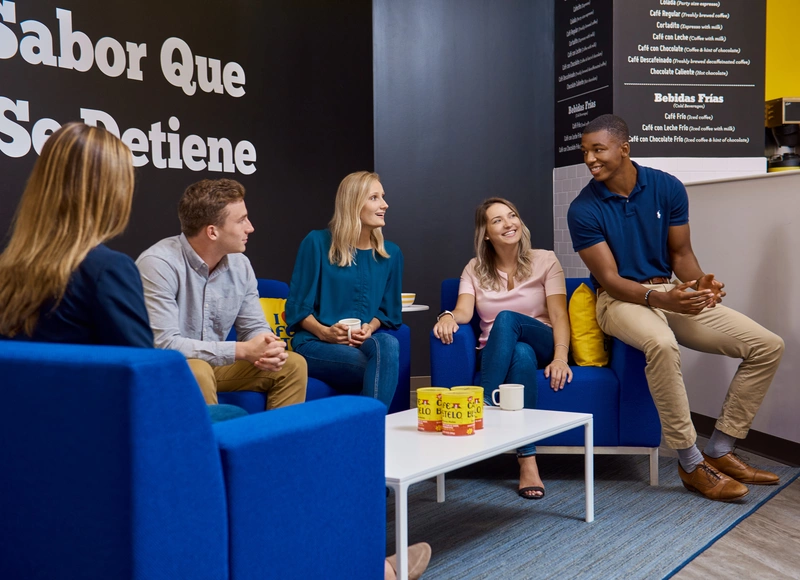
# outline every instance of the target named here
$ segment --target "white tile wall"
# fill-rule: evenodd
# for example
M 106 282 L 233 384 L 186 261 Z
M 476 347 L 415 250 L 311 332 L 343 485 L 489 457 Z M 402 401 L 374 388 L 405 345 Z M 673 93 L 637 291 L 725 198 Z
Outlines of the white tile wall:
M 592 177 L 584 164 L 565 167 L 555 168 L 553 172 L 553 208 L 554 230 L 554 250 L 562 265 L 566 277 L 588 277 L 589 273 L 579 256 L 573 251 L 566 220 L 568 206 Z M 766 160 L 763 156 L 754 158 L 633 158 L 637 163 L 669 172 L 686 184 L 722 179 L 757 175 L 766 173 Z

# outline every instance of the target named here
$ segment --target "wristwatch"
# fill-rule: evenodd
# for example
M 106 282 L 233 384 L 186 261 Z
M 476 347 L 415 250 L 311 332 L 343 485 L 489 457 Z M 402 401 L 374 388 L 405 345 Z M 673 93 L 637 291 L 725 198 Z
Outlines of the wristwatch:
M 447 310 L 442 311 L 437 317 L 437 323 L 441 318 L 442 316 L 449 315 L 455 319 L 455 318 L 454 314 L 451 311 Z

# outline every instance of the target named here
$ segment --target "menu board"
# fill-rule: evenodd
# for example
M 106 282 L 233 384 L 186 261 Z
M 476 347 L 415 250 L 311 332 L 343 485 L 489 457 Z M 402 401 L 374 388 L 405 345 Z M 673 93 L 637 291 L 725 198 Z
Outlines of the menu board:
M 629 126 L 632 155 L 646 157 L 756 157 L 764 155 L 764 95 L 766 16 L 766 0 L 615 0 L 613 29 L 614 79 L 613 112 L 625 118 Z
M 612 47 L 613 5 L 612 0 L 556 0 L 555 12 L 555 166 L 573 165 L 583 162 L 580 147 L 582 130 L 590 120 L 599 115 L 612 112 Z

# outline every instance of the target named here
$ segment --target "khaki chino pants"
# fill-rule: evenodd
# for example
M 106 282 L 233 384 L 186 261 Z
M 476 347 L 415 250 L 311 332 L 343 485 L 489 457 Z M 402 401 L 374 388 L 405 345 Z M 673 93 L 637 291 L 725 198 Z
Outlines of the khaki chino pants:
M 197 359 L 188 359 L 187 361 L 199 385 L 204 398 L 207 404 L 218 404 L 217 392 L 242 391 L 258 391 L 267 393 L 267 410 L 305 402 L 307 379 L 307 366 L 304 357 L 289 351 L 288 357 L 280 371 L 262 371 L 249 362 L 242 360 L 230 365 L 215 367 L 204 361 Z
M 679 345 L 699 351 L 743 359 L 730 385 L 716 424 L 717 429 L 735 438 L 744 438 L 747 433 L 777 370 L 784 348 L 782 339 L 739 312 L 719 304 L 696 315 L 680 314 L 614 299 L 606 291 L 598 295 L 596 313 L 598 322 L 603 331 L 644 352 L 646 360 L 645 374 L 661 421 L 665 440 L 668 446 L 675 449 L 685 449 L 696 443 L 696 433 L 691 420 L 688 399 L 681 369 Z M 674 288 L 675 284 L 644 284 L 645 288 L 666 292 Z

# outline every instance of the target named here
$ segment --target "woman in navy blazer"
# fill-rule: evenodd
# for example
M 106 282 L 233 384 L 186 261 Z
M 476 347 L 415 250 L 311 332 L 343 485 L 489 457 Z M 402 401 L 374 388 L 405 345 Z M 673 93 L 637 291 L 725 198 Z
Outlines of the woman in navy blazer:
M 103 243 L 121 233 L 129 222 L 134 184 L 134 174 L 131 152 L 121 140 L 104 129 L 79 123 L 68 123 L 47 139 L 18 206 L 8 246 L 0 256 L 0 337 L 47 342 L 153 347 L 153 337 L 144 303 L 142 285 L 136 266 L 130 257 L 107 248 Z

